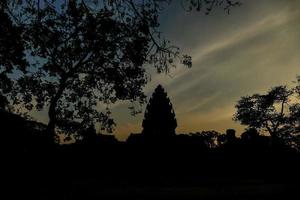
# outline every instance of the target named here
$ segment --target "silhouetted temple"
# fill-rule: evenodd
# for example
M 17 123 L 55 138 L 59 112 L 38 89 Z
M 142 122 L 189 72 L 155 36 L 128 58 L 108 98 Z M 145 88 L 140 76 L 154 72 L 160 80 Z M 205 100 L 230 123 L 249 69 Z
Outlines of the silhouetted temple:
M 143 129 L 142 133 L 146 136 L 157 137 L 166 137 L 175 135 L 175 130 L 177 126 L 177 122 L 175 116 L 174 109 L 173 111 L 172 105 L 169 98 L 167 97 L 167 93 L 166 93 L 161 85 L 158 85 L 149 101 L 148 105 L 147 105 L 144 117 L 143 124 L 142 122 Z

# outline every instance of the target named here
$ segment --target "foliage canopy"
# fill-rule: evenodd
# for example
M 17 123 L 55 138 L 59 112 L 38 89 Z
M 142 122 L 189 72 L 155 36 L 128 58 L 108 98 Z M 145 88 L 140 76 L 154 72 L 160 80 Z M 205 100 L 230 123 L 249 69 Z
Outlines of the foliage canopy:
M 164 72 L 168 73 L 170 66 L 174 66 L 178 61 L 190 68 L 192 64 L 190 56 L 181 54 L 178 48 L 162 37 L 159 28 L 160 24 L 158 18 L 163 7 L 171 2 L 170 0 L 147 0 L 143 1 L 123 0 L 72 0 L 68 1 L 50 0 L 17 0 L 13 1 L 0 1 L 0 16 L 5 23 L 1 23 L 0 76 L 1 87 L 0 94 L 4 107 L 10 102 L 16 105 L 21 105 L 23 109 L 30 110 L 34 109 L 39 110 L 48 109 L 48 132 L 53 135 L 57 126 L 62 129 L 69 129 L 73 131 L 90 127 L 95 122 L 101 123 L 102 129 L 111 132 L 114 122 L 110 115 L 109 109 L 99 110 L 99 104 L 104 105 L 114 103 L 118 100 L 128 100 L 134 102 L 145 103 L 145 96 L 141 88 L 148 82 L 146 66 L 152 66 L 156 68 L 158 73 Z M 206 10 L 207 14 L 215 7 L 220 6 L 227 10 L 240 3 L 227 0 L 208 1 L 182 0 L 184 8 L 200 10 L 200 7 Z

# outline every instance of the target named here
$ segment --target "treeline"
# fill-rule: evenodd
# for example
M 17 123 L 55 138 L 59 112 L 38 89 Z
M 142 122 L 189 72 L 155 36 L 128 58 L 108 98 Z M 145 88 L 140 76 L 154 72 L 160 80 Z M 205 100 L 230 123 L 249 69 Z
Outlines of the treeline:
M 90 191 L 101 191 L 99 196 L 112 195 L 108 192 L 111 188 L 144 187 L 153 187 L 157 188 L 172 187 L 191 187 L 208 186 L 213 189 L 217 184 L 224 185 L 236 184 L 241 185 L 270 184 L 279 183 L 284 185 L 279 194 L 285 196 L 290 184 L 297 184 L 300 177 L 299 171 L 300 163 L 299 153 L 284 143 L 274 144 L 271 137 L 261 135 L 254 129 L 249 129 L 239 137 L 235 137 L 235 130 L 229 129 L 224 135 L 213 131 L 157 137 L 141 134 L 131 135 L 126 142 L 119 142 L 112 136 L 100 135 L 91 129 L 86 131 L 86 137 L 70 145 L 62 145 L 54 144 L 44 131 L 44 125 L 30 121 L 9 113 L 1 112 L 1 146 L 5 155 L 3 159 L 5 174 L 2 181 L 13 186 L 9 189 L 20 191 L 11 195 L 25 195 L 38 199 L 42 196 L 48 199 L 60 199 L 65 196 L 72 195 L 67 199 L 81 199 L 90 195 Z
M 223 134 L 213 131 L 204 131 L 196 133 L 182 134 L 175 134 L 175 129 L 177 125 L 175 114 L 169 99 L 161 86 L 158 86 L 148 104 L 143 122 L 143 131 L 139 134 L 131 134 L 125 142 L 120 142 L 112 135 L 97 134 L 93 125 L 86 129 L 77 129 L 75 136 L 71 134 L 67 140 L 73 140 L 73 144 L 61 145 L 53 142 L 53 137 L 49 136 L 45 125 L 24 118 L 6 111 L 0 111 L 1 131 L 1 144 L 5 157 L 4 162 L 9 167 L 5 170 L 9 175 L 9 181 L 13 176 L 17 181 L 31 179 L 43 183 L 50 187 L 66 188 L 74 181 L 79 181 L 89 179 L 97 180 L 97 185 L 103 186 L 112 185 L 119 187 L 123 185 L 182 186 L 192 186 L 206 184 L 246 182 L 250 180 L 267 182 L 296 183 L 299 177 L 300 158 L 295 137 L 280 136 L 276 134 L 266 136 L 260 133 L 261 129 L 249 126 L 238 138 L 234 129 L 229 129 Z M 36 184 L 33 187 L 40 187 L 44 187 Z M 50 184 L 52 181 L 59 186 Z
M 256 152 L 263 152 L 271 150 L 278 150 L 294 152 L 298 152 L 298 149 L 286 142 L 283 138 L 276 140 L 270 136 L 261 135 L 255 128 L 249 128 L 238 137 L 237 137 L 234 129 L 228 129 L 225 134 L 214 131 L 205 131 L 193 133 L 167 135 L 149 135 L 141 133 L 137 134 L 130 134 L 125 142 L 119 141 L 112 135 L 98 134 L 93 126 L 85 130 L 81 130 L 76 137 L 73 137 L 71 144 L 65 144 L 53 143 L 52 137 L 48 137 L 45 124 L 26 119 L 18 115 L 4 111 L 0 111 L 1 129 L 2 137 L 1 141 L 3 145 L 13 149 L 26 149 L 51 148 L 65 149 L 86 148 L 101 148 L 111 146 L 141 146 L 145 147 L 153 145 L 157 147 L 162 146 L 187 146 L 183 148 L 194 147 L 205 152 L 212 151 L 230 151 L 234 149 L 238 151 L 242 150 Z M 70 140 L 71 137 L 64 136 L 65 140 Z

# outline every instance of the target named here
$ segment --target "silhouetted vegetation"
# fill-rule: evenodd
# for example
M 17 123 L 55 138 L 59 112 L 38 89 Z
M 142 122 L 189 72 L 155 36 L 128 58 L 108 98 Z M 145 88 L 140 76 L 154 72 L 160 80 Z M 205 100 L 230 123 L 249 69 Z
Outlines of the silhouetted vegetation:
M 35 110 L 39 111 L 47 109 L 49 121 L 47 127 L 48 136 L 56 138 L 55 129 L 66 131 L 66 128 L 70 128 L 69 132 L 77 134 L 81 129 L 85 129 L 97 123 L 107 132 L 111 132 L 115 124 L 108 108 L 101 110 L 97 109 L 97 105 L 114 103 L 118 100 L 129 100 L 141 104 L 145 103 L 145 96 L 142 89 L 148 80 L 144 65 L 149 64 L 157 69 L 158 73 L 169 71 L 170 66 L 175 66 L 177 61 L 191 68 L 191 56 L 180 54 L 179 49 L 161 36 L 158 19 L 159 13 L 163 7 L 172 1 L 166 0 L 161 1 L 149 0 L 140 2 L 128 0 L 116 1 L 97 0 L 93 1 L 76 0 L 72 1 L 22 0 L 5 1 L 0 3 L 1 21 L 1 33 L 0 81 L 1 85 L 0 94 L 1 103 L 0 107 L 5 108 L 10 104 L 14 106 L 22 107 L 21 112 Z M 188 5 L 188 9 L 195 8 L 199 11 L 203 8 L 207 14 L 215 7 L 223 7 L 227 12 L 232 7 L 240 5 L 240 3 L 232 1 L 204 1 L 182 0 L 183 5 Z M 133 106 L 132 114 L 138 113 Z
M 83 140 L 76 144 L 59 146 L 55 147 L 42 142 L 41 131 L 25 128 L 27 122 L 16 116 L 10 116 L 10 126 L 16 125 L 17 129 L 10 128 L 9 136 L 15 136 L 11 138 L 4 137 L 1 145 L 13 160 L 10 159 L 6 172 L 10 172 L 8 179 L 16 180 L 25 185 L 21 188 L 12 187 L 24 192 L 20 193 L 12 193 L 12 197 L 21 195 L 38 199 L 42 196 L 58 199 L 62 196 L 68 199 L 94 198 L 101 197 L 105 198 L 119 196 L 124 197 L 128 196 L 137 198 L 141 195 L 146 198 L 152 195 L 160 197 L 161 193 L 145 191 L 141 188 L 159 188 L 164 192 L 163 188 L 174 188 L 171 193 L 169 189 L 165 195 L 180 194 L 174 199 L 184 199 L 184 195 L 175 188 L 191 188 L 187 194 L 197 197 L 204 195 L 213 196 L 233 195 L 234 190 L 237 196 L 244 195 L 254 196 L 281 197 L 292 193 L 299 177 L 299 153 L 273 151 L 269 146 L 269 137 L 259 136 L 257 132 L 250 130 L 244 133 L 242 138 L 233 137 L 231 129 L 227 134 L 222 134 L 212 131 L 187 134 L 180 134 L 170 137 L 168 141 L 163 141 L 162 145 L 155 143 L 124 143 L 109 139 L 105 136 L 94 135 L 94 130 L 88 130 L 90 135 L 89 140 Z M 220 193 L 214 190 L 216 184 L 225 189 Z M 200 192 L 190 193 L 193 188 L 199 188 Z M 209 189 L 209 193 L 202 191 L 203 187 Z M 226 139 L 222 142 L 218 142 L 221 136 Z M 263 188 L 264 193 L 258 192 Z M 141 194 L 133 192 L 131 188 Z M 9 119 L 6 114 L 4 119 Z M 270 187 L 270 191 L 265 189 Z
M 111 197 L 157 198 L 171 195 L 173 199 L 193 197 L 214 198 L 234 197 L 246 199 L 260 197 L 265 199 L 270 197 L 285 198 L 292 196 L 299 184 L 300 173 L 299 134 L 300 104 L 298 103 L 300 91 L 299 86 L 290 89 L 285 86 L 274 87 L 265 94 L 257 94 L 241 98 L 236 105 L 237 110 L 234 119 L 249 127 L 240 135 L 233 129 L 228 129 L 225 134 L 213 130 L 193 133 L 176 133 L 177 122 L 171 102 L 161 85 L 156 88 L 147 105 L 142 125 L 143 129 L 142 133 L 131 134 L 125 142 L 118 141 L 113 135 L 96 132 L 95 125 L 100 122 L 101 131 L 112 132 L 114 122 L 109 109 L 97 110 L 98 103 L 107 104 L 114 103 L 119 100 L 127 100 L 144 104 L 146 99 L 142 89 L 148 80 L 144 64 L 152 66 L 160 73 L 168 73 L 170 68 L 178 62 L 191 68 L 191 57 L 180 53 L 179 49 L 161 36 L 159 29 L 158 16 L 163 6 L 171 2 L 170 0 L 155 0 L 135 1 L 129 0 L 99 1 L 70 0 L 72 1 L 22 0 L 11 1 L 1 0 L 0 5 L 0 140 L 2 154 L 4 191 L 7 185 L 11 199 L 97 199 Z M 240 6 L 239 2 L 227 0 L 181 0 L 181 5 L 186 11 L 203 10 L 207 15 L 216 7 L 221 6 L 227 13 L 233 6 Z M 25 112 L 35 110 L 48 110 L 49 124 L 43 124 L 33 120 Z M 58 131 L 66 137 L 59 139 L 63 143 L 53 145 L 53 137 L 58 141 Z M 167 189 L 160 191 L 147 191 L 148 188 Z M 131 107 L 133 115 L 140 112 Z M 231 190 L 224 191 L 228 186 Z
M 241 124 L 246 125 L 250 128 L 259 129 L 268 132 L 272 138 L 273 145 L 280 145 L 278 146 L 287 145 L 292 146 L 295 148 L 299 148 L 299 119 L 298 115 L 300 106 L 299 101 L 299 95 L 298 86 L 290 89 L 286 86 L 278 86 L 273 88 L 265 94 L 255 94 L 251 96 L 242 97 L 236 105 L 237 111 L 235 114 L 234 119 L 241 122 Z
M 149 102 L 144 119 L 151 123 L 150 128 L 145 125 L 142 133 L 130 135 L 126 142 L 117 141 L 112 135 L 105 135 L 97 133 L 93 125 L 76 133 L 73 144 L 56 146 L 50 145 L 52 140 L 46 133 L 47 126 L 4 111 L 0 111 L 0 119 L 2 123 L 2 145 L 13 159 L 8 166 L 21 166 L 19 162 L 27 164 L 18 170 L 14 167 L 6 170 L 14 173 L 9 179 L 25 180 L 29 179 L 34 182 L 22 188 L 27 191 L 30 187 L 34 187 L 38 200 L 41 195 L 45 195 L 49 198 L 60 198 L 75 199 L 87 197 L 115 197 L 114 193 L 108 191 L 114 190 L 127 193 L 123 196 L 137 197 L 141 195 L 148 198 L 149 193 L 139 187 L 180 188 L 208 187 L 212 189 L 214 184 L 226 185 L 236 191 L 238 196 L 246 195 L 246 199 L 253 196 L 278 197 L 285 197 L 293 194 L 295 185 L 300 177 L 298 171 L 300 164 L 299 153 L 293 149 L 293 145 L 284 149 L 276 147 L 271 141 L 271 137 L 260 135 L 258 129 L 252 128 L 248 129 L 238 138 L 234 129 L 228 129 L 224 134 L 213 131 L 207 131 L 185 134 L 175 134 L 176 122 L 175 115 L 170 102 L 162 87 L 158 86 Z M 240 191 L 237 187 L 268 187 L 273 188 L 274 183 L 280 183 L 279 190 L 275 192 L 260 193 Z M 157 121 L 151 117 L 160 118 L 155 115 L 157 108 L 164 117 Z M 131 187 L 137 189 L 141 194 L 129 192 Z M 219 197 L 233 194 L 228 190 L 229 194 L 224 191 Z M 201 196 L 206 193 L 196 193 L 195 197 Z M 159 198 L 161 194 L 151 194 Z M 165 126 L 169 121 L 172 126 Z M 43 177 L 38 176 L 47 172 Z M 208 197 L 215 196 L 209 193 Z M 177 193 L 173 191 L 170 195 Z M 88 191 L 86 187 L 91 187 Z
M 23 31 L 22 27 L 16 25 L 13 21 L 9 15 L 8 8 L 8 1 L 4 0 L 0 2 L 0 19 L 1 23 L 0 24 L 0 109 L 8 109 L 9 103 L 7 96 L 11 91 L 13 86 L 13 82 L 7 75 L 13 72 L 13 70 L 15 67 L 24 72 L 27 63 L 25 59 L 24 46 L 24 42 L 21 36 L 22 31 Z

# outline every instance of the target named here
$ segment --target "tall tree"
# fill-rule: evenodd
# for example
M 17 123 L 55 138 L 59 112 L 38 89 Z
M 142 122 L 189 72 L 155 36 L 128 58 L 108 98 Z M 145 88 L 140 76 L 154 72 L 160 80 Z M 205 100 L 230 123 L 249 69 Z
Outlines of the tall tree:
M 175 130 L 177 126 L 177 122 L 175 116 L 174 109 L 173 111 L 172 105 L 169 98 L 167 97 L 167 93 L 166 93 L 161 85 L 158 85 L 148 103 L 146 109 L 144 119 L 142 124 L 143 128 L 143 134 L 151 136 L 162 136 L 160 137 L 166 136 L 170 136 L 175 135 Z
M 148 61 L 153 63 L 159 72 L 168 71 L 168 64 L 173 59 L 180 59 L 178 49 L 165 42 L 161 43 L 153 38 L 154 32 L 159 25 L 157 20 L 159 8 L 158 2 L 141 4 L 130 1 L 104 1 L 100 4 L 91 5 L 81 1 L 74 1 L 55 5 L 46 3 L 40 4 L 35 1 L 27 1 L 24 12 L 27 20 L 24 25 L 26 30 L 25 35 L 29 53 L 32 59 L 33 68 L 18 80 L 20 86 L 16 91 L 14 102 L 22 102 L 27 109 L 35 108 L 41 110 L 47 107 L 49 119 L 47 133 L 54 135 L 56 126 L 72 126 L 68 121 L 77 121 L 83 129 L 89 127 L 96 122 L 100 122 L 102 128 L 110 132 L 114 121 L 109 117 L 111 111 L 100 112 L 96 109 L 99 103 L 108 104 L 121 100 L 137 101 L 143 104 L 145 97 L 141 88 L 148 82 L 144 65 Z M 184 56 L 181 61 L 186 65 L 190 65 L 190 57 Z
M 63 1 L 55 0 L 17 0 L 18 7 L 10 12 L 10 17 L 15 19 L 22 28 L 22 37 L 26 43 L 26 54 L 30 65 L 25 73 L 20 73 L 17 86 L 13 91 L 10 99 L 16 104 L 22 104 L 28 111 L 34 108 L 38 110 L 47 109 L 49 119 L 47 132 L 54 137 L 56 126 L 67 127 L 73 126 L 84 128 L 90 127 L 92 123 L 99 122 L 102 128 L 110 132 L 114 124 L 109 109 L 101 112 L 97 109 L 99 104 L 110 104 L 122 99 L 144 103 L 146 98 L 141 88 L 148 82 L 145 64 L 149 64 L 155 67 L 158 72 L 168 72 L 170 66 L 174 66 L 176 60 L 187 66 L 191 67 L 191 56 L 181 55 L 178 48 L 162 37 L 159 28 L 158 16 L 163 5 L 172 2 L 168 0 L 147 0 L 143 1 L 123 0 L 98 0 L 94 1 L 76 0 Z M 224 5 L 224 10 L 238 4 L 222 0 L 206 1 L 182 0 L 193 7 L 197 6 L 201 2 L 209 8 Z

